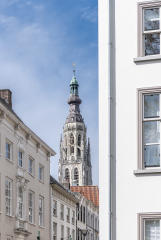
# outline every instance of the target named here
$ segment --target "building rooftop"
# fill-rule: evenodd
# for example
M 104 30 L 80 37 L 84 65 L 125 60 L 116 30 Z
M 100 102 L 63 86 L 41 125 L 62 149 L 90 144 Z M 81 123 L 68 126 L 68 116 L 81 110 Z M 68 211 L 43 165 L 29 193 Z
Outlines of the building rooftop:
M 97 206 L 99 206 L 99 190 L 98 186 L 72 186 L 71 185 L 70 190 L 74 192 L 78 192 L 82 194 L 83 196 L 89 200 L 90 200 Z

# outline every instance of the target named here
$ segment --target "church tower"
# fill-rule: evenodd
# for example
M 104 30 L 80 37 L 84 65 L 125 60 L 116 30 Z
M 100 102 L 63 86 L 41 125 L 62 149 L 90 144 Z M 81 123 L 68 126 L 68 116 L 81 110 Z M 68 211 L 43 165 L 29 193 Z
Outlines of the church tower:
M 79 86 L 75 76 L 75 70 L 73 70 L 73 77 L 70 83 L 70 96 L 67 102 L 70 106 L 69 111 L 65 124 L 63 128 L 63 139 L 61 134 L 60 143 L 60 156 L 59 163 L 58 180 L 61 185 L 65 178 L 66 180 L 70 182 L 70 185 L 84 186 L 85 185 L 92 185 L 92 168 L 91 164 L 90 145 L 90 140 L 87 141 L 86 137 L 87 129 L 85 125 L 84 121 L 80 113 L 79 105 L 83 102 L 81 100 L 79 97 L 78 90 Z

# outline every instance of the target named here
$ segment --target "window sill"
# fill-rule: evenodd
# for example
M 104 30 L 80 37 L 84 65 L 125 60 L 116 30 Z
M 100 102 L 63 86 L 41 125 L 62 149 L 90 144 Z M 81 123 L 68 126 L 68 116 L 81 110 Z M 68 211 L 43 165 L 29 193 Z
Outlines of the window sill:
M 6 214 L 5 215 L 9 217 L 14 218 L 14 216 Z
M 57 217 L 58 216 L 53 214 L 53 217 Z
M 161 55 L 153 55 L 149 56 L 139 57 L 133 58 L 133 60 L 135 63 L 139 62 L 143 62 L 152 61 L 161 60 Z
M 62 219 L 61 217 L 60 219 L 64 221 L 63 217 Z
M 44 184 L 44 182 L 39 179 L 40 182 Z
M 133 173 L 134 175 L 145 174 L 156 174 L 160 173 L 161 175 L 161 168 L 159 169 L 150 169 L 146 170 L 148 169 L 144 170 L 145 169 L 141 170 L 134 170 Z
M 28 221 L 29 224 L 35 226 L 37 226 L 35 224 Z
M 29 172 L 30 175 L 34 178 L 35 178 L 35 176 Z
M 65 221 L 68 223 L 70 223 L 70 221 Z
M 39 225 L 39 228 L 41 228 L 45 229 L 45 227 Z
M 15 163 L 7 158 L 5 158 L 6 160 L 13 164 Z

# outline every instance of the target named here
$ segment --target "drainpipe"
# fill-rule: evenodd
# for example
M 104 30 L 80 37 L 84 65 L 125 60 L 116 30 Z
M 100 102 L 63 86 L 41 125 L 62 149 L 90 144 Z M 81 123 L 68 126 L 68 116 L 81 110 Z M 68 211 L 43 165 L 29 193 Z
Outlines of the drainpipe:
M 114 0 L 108 0 L 108 124 L 108 135 L 109 133 L 108 140 L 109 145 L 108 147 L 109 151 L 108 155 L 109 167 L 109 214 L 108 212 L 109 218 L 109 240 L 112 240 L 112 167 L 111 169 L 112 163 L 112 82 L 113 78 L 112 73 L 112 48 L 113 46 L 111 33 L 112 31 L 113 23 L 111 19 L 112 13 L 113 13 L 112 8 L 112 2 L 116 1 Z
M 77 240 L 77 225 L 78 215 L 77 217 L 78 213 L 78 204 L 80 203 L 76 203 L 76 240 Z
M 53 213 L 52 208 L 52 201 L 53 203 L 52 198 L 52 186 L 51 188 L 50 195 L 51 207 L 50 211 L 51 217 L 51 240 L 52 240 L 53 226 L 53 219 L 52 218 L 53 214 L 51 213 Z

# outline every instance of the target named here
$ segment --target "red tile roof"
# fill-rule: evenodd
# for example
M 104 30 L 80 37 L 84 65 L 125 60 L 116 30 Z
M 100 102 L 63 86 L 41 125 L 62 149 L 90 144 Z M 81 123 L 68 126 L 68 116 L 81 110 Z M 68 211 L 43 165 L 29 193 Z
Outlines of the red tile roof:
M 74 192 L 78 192 L 82 194 L 83 196 L 89 200 L 90 200 L 97 206 L 99 206 L 99 191 L 98 186 L 72 186 L 71 185 L 70 190 Z

